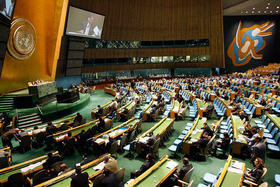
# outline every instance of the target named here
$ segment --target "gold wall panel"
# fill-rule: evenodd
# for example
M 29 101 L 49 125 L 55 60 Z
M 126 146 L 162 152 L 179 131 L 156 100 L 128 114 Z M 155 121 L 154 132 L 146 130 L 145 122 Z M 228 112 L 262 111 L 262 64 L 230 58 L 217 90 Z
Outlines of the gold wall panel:
M 61 38 L 63 34 L 68 4 L 68 0 L 17 0 L 14 12 L 13 21 L 19 18 L 23 18 L 32 23 L 36 31 L 37 39 L 35 51 L 30 58 L 23 60 L 18 60 L 6 52 L 5 60 L 3 66 L 0 83 L 0 93 L 7 92 L 13 90 L 21 89 L 27 87 L 27 82 L 41 79 L 46 81 L 55 80 L 55 75 L 61 42 Z

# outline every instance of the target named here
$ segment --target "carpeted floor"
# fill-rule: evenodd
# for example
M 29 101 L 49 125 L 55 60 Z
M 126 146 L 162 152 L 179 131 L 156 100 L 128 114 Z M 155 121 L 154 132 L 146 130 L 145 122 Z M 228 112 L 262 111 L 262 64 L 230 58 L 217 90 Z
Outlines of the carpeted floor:
M 194 181 L 193 186 L 197 186 L 199 183 L 203 183 L 203 175 L 207 172 L 214 174 L 218 172 L 220 168 L 224 166 L 226 160 L 216 158 L 209 156 L 205 162 L 191 161 L 195 168 L 193 173 L 191 177 Z M 99 105 L 104 104 L 109 101 L 114 97 L 107 94 L 102 90 L 98 90 L 90 96 L 90 101 L 87 106 L 76 112 L 80 112 L 87 120 L 87 121 L 91 121 L 91 109 Z M 130 159 L 124 156 L 128 153 L 120 153 L 117 159 L 119 163 L 119 167 L 125 168 L 125 182 L 130 178 L 130 172 L 140 168 L 141 165 L 145 159 L 136 157 L 136 153 L 134 159 Z M 159 152 L 159 156 L 160 158 L 165 155 L 170 155 L 168 148 L 180 134 L 184 128 L 186 124 L 193 120 L 187 118 L 183 121 L 174 121 L 174 131 L 167 141 L 165 141 L 163 146 L 160 147 Z M 280 173 L 279 167 L 279 157 L 278 159 L 267 157 L 265 167 L 268 167 L 268 172 L 265 177 L 265 181 L 269 183 L 269 186 L 276 186 L 276 183 L 274 181 L 274 176 L 276 173 Z M 42 155 L 46 153 L 42 148 L 40 149 L 33 149 L 23 154 L 17 152 L 13 153 L 13 165 Z M 69 157 L 65 157 L 64 160 L 68 167 L 74 168 L 75 163 L 80 162 L 82 157 L 79 153 L 75 152 L 75 154 Z M 142 122 L 142 132 L 144 132 L 152 127 L 156 122 Z M 209 125 L 215 120 L 217 120 L 215 115 L 213 115 L 214 119 L 208 121 Z M 253 168 L 246 159 L 246 167 Z M 98 158 L 93 155 L 88 156 L 93 159 Z M 182 166 L 181 159 L 176 159 L 180 163 L 180 167 Z M 120 122 L 114 122 L 114 126 L 120 124 Z M 16 146 L 18 145 L 17 141 L 12 143 Z M 238 158 L 233 158 L 237 160 L 243 161 Z M 183 156 L 180 152 L 179 155 L 181 157 Z M 63 116 L 60 117 L 63 118 Z

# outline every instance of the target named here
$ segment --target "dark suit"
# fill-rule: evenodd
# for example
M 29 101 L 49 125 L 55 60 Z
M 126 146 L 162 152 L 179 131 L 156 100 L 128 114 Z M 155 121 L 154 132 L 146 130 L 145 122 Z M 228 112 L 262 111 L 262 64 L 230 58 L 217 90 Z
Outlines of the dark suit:
M 203 131 L 206 132 L 208 136 L 211 136 L 212 137 L 214 133 L 212 129 L 208 126 L 205 127 L 207 128 L 201 128 L 205 130 Z
M 86 187 L 90 186 L 88 184 L 89 180 L 88 182 L 88 177 L 89 177 L 87 172 L 86 172 L 84 173 L 83 173 L 73 176 L 71 182 L 71 187 Z
M 187 172 L 192 168 L 193 168 L 192 164 L 188 164 L 188 165 L 185 166 L 185 165 L 179 170 L 178 174 L 178 178 L 181 180 L 183 180 L 184 177 Z
M 264 161 L 265 161 L 266 148 L 266 144 L 262 142 L 259 142 L 252 146 L 252 161 L 253 161 L 257 158 L 259 157 L 260 158 Z
M 102 184 L 102 186 L 107 187 L 119 187 L 121 186 L 117 180 L 115 175 L 113 174 L 109 174 L 105 176 L 101 182 Z
M 44 164 L 43 163 L 43 167 L 49 169 L 53 164 L 62 160 L 61 157 L 57 156 L 53 156 L 49 158 L 48 158 Z

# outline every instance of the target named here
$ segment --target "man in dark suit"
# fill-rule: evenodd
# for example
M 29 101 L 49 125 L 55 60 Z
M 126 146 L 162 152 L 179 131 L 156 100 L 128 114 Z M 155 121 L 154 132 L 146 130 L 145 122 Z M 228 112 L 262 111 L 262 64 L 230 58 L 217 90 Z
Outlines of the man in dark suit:
M 46 161 L 43 165 L 43 168 L 48 169 L 55 163 L 60 161 L 63 159 L 58 155 L 54 156 L 53 153 L 48 153 L 48 157 Z
M 91 14 L 88 18 L 88 20 L 83 22 L 82 27 L 81 25 L 81 30 L 78 31 L 78 33 L 85 35 L 87 35 L 99 38 L 101 37 L 101 31 L 98 27 L 94 22 L 95 22 L 94 14 Z
M 183 159 L 183 164 L 184 164 L 182 168 L 178 170 L 177 171 L 175 175 L 177 176 L 179 180 L 183 180 L 183 179 L 185 175 L 189 170 L 193 168 L 193 165 L 189 163 L 189 159 L 185 157 Z
M 87 172 L 82 173 L 81 167 L 79 166 L 77 166 L 76 169 L 76 175 L 72 177 L 71 183 L 71 187 L 89 187 L 88 181 L 89 183 L 88 178 L 89 176 Z
M 134 179 L 132 178 L 137 178 L 139 176 L 147 170 L 154 165 L 154 159 L 152 154 L 150 153 L 146 155 L 146 160 L 140 168 L 141 169 L 131 172 L 131 178 Z
M 203 124 L 203 128 L 201 128 L 205 131 L 202 133 L 206 133 L 208 136 L 212 137 L 214 134 L 213 130 L 209 127 L 207 123 L 206 122 Z
M 262 142 L 262 138 L 258 136 L 258 137 L 255 138 L 255 142 L 256 142 L 252 147 L 251 160 L 252 164 L 253 162 L 256 158 L 260 158 L 265 162 L 266 146 L 266 144 Z

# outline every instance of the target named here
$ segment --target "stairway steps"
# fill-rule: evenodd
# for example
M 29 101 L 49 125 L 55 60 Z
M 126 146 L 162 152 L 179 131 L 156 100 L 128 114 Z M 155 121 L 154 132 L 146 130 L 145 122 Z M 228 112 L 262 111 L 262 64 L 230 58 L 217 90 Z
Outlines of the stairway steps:
M 28 118 L 29 117 L 36 116 L 40 116 L 39 113 L 35 113 L 27 115 L 24 116 L 20 116 L 19 119 Z
M 40 122 L 38 121 L 42 122 L 41 119 L 32 119 L 34 120 L 23 121 L 25 122 L 21 122 L 17 123 L 19 124 L 19 126 L 28 124 L 36 122 Z
M 40 119 L 41 120 L 40 116 L 30 116 L 32 117 L 18 119 L 18 120 L 20 123 L 26 121 L 31 120 Z
M 23 129 L 24 128 L 28 128 L 33 126 L 42 124 L 42 122 L 34 122 L 36 123 L 31 123 L 26 125 L 22 125 L 17 128 Z

